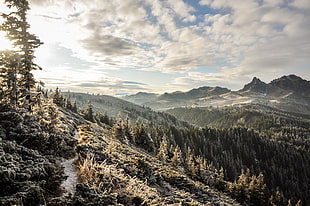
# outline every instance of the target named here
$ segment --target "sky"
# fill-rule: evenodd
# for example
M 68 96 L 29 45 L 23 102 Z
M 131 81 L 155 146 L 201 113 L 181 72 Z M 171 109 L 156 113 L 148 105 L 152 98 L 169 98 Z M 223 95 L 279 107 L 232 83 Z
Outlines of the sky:
M 310 0 L 112 0 L 30 0 L 31 9 L 28 14 L 28 21 L 31 25 L 30 32 L 38 36 L 45 43 L 35 51 L 35 62 L 44 69 L 34 72 L 36 78 L 46 83 L 44 87 L 54 89 L 58 87 L 63 90 L 101 94 L 116 95 L 133 94 L 139 92 L 152 92 L 159 93 L 177 91 L 185 91 L 202 86 L 220 86 L 235 90 L 240 89 L 255 76 L 268 83 L 272 80 L 288 74 L 295 74 L 305 79 L 310 80 Z M 0 32 L 0 50 L 10 48 L 7 41 Z M 6 12 L 4 0 L 0 0 L 0 11 Z

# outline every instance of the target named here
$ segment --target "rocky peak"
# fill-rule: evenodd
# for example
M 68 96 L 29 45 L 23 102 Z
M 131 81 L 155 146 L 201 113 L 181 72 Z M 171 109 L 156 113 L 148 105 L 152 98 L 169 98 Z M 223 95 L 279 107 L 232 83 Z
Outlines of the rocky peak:
M 266 93 L 267 85 L 266 83 L 262 81 L 259 78 L 255 77 L 254 77 L 250 83 L 246 84 L 242 90 L 243 91 L 250 91 L 262 93 Z
M 292 74 L 287 76 L 281 76 L 283 77 L 274 80 L 270 83 L 271 85 L 276 86 L 280 88 L 285 90 L 289 90 L 294 92 L 300 95 L 305 96 L 310 96 L 310 82 L 299 77 L 295 75 Z

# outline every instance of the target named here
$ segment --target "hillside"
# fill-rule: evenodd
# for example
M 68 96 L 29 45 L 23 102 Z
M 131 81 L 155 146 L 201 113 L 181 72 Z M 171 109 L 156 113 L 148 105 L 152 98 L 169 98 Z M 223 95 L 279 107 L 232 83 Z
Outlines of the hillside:
M 134 142 L 126 140 L 121 135 L 121 139 L 115 138 L 114 129 L 107 125 L 100 126 L 85 120 L 78 114 L 73 113 L 63 108 L 56 107 L 50 100 L 42 99 L 41 104 L 35 106 L 32 114 L 1 105 L 0 110 L 1 150 L 0 174 L 1 180 L 0 205 L 91 205 L 166 205 L 178 203 L 200 205 L 210 204 L 221 205 L 239 205 L 236 201 L 216 189 L 213 182 L 208 184 L 191 179 L 183 169 L 177 165 L 184 164 L 178 159 L 174 168 L 169 162 L 162 161 L 156 157 L 157 151 L 156 142 L 151 150 L 149 144 L 145 144 L 145 140 L 139 141 L 135 138 L 142 138 L 143 133 L 132 133 Z M 66 179 L 64 171 L 60 165 L 64 158 L 72 158 L 79 157 L 76 163 L 77 167 L 78 183 L 74 185 L 75 193 L 65 195 L 66 191 L 61 187 L 61 183 Z M 217 174 L 216 171 L 209 170 L 211 174 Z
M 242 105 L 219 107 L 184 107 L 171 109 L 166 111 L 168 113 L 174 116 L 180 120 L 186 121 L 194 125 L 201 127 L 209 126 L 210 127 L 221 128 L 226 127 L 224 128 L 239 126 L 251 128 L 262 131 L 274 127 L 300 127 L 305 128 L 310 127 L 310 114 L 303 114 L 277 109 L 269 106 L 258 104 L 242 104 Z
M 190 127 L 162 126 L 158 127 L 140 123 L 131 125 L 125 120 L 117 120 L 112 127 L 103 123 L 92 123 L 86 120 L 79 114 L 53 104 L 51 99 L 42 99 L 40 104 L 34 106 L 31 114 L 3 106 L 0 113 L 1 137 L 1 166 L 2 192 L 0 198 L 0 205 L 39 205 L 44 201 L 51 205 L 166 205 L 179 203 L 193 205 L 235 205 L 252 203 L 256 205 L 262 205 L 277 201 L 283 205 L 288 200 L 281 196 L 282 200 L 270 199 L 282 193 L 294 202 L 301 198 L 304 203 L 308 196 L 309 175 L 304 163 L 310 160 L 306 146 L 295 144 L 289 144 L 296 133 L 301 137 L 305 134 L 298 130 L 286 130 L 286 139 L 277 139 L 276 131 L 270 133 L 270 141 L 265 137 L 244 128 L 212 129 L 202 129 Z M 77 158 L 77 182 L 73 181 L 72 190 L 74 194 L 69 195 L 61 185 L 66 178 L 68 168 L 63 169 L 60 165 L 65 165 L 65 159 Z M 289 173 L 296 183 L 283 177 Z M 249 171 L 241 174 L 241 169 L 251 168 L 252 176 Z M 246 198 L 240 193 L 236 188 L 246 191 Z M 250 189 L 252 184 L 257 185 L 257 190 Z M 278 170 L 282 170 L 281 175 L 274 176 Z M 264 162 L 268 155 L 272 162 Z M 267 185 L 261 182 L 263 175 Z M 291 185 L 292 190 L 287 187 L 287 183 Z M 276 188 L 280 189 L 280 193 L 276 193 Z M 281 154 L 286 154 L 284 160 Z M 13 163 L 14 169 L 9 169 Z M 294 167 L 290 172 L 289 167 Z M 310 132 L 305 130 L 306 134 Z
M 91 101 L 92 107 L 95 112 L 99 112 L 107 115 L 110 117 L 118 117 L 120 114 L 124 119 L 127 115 L 132 123 L 134 123 L 137 121 L 144 122 L 150 124 L 150 125 L 163 126 L 173 125 L 182 127 L 185 126 L 189 126 L 187 123 L 179 121 L 173 116 L 166 113 L 158 112 L 154 111 L 148 107 L 142 106 L 137 105 L 127 101 L 114 97 L 106 95 L 93 95 L 82 93 L 69 93 L 62 93 L 67 98 L 77 101 L 77 106 L 81 109 L 86 108 L 89 100 Z

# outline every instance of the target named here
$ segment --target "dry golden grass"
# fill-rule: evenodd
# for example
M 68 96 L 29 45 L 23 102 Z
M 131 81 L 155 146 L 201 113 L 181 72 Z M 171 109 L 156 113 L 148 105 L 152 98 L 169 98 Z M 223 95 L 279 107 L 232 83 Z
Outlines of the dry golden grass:
M 122 169 L 118 169 L 116 164 L 109 164 L 105 161 L 99 164 L 95 160 L 94 155 L 89 155 L 84 159 L 82 159 L 79 168 L 79 177 L 81 182 L 89 184 L 96 192 L 108 194 L 112 193 L 116 193 L 126 195 L 130 197 L 140 197 L 146 201 L 150 201 L 157 198 L 158 196 L 156 189 L 150 187 L 144 182 L 135 177 L 131 177 L 125 173 Z

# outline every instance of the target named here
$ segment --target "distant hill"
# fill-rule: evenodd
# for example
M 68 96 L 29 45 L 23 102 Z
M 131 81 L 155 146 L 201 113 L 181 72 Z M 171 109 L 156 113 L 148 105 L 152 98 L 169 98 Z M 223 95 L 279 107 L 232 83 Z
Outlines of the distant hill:
M 123 98 L 126 100 L 130 102 L 132 102 L 136 104 L 143 105 L 147 102 L 156 100 L 156 99 L 158 96 L 158 94 L 152 93 L 140 92 L 134 95 L 129 95 L 125 97 L 127 98 Z
M 123 99 L 138 104 L 148 106 L 154 109 L 160 110 L 164 110 L 173 107 L 185 106 L 189 106 L 194 104 L 202 98 L 213 96 L 221 95 L 230 92 L 230 90 L 226 88 L 218 87 L 210 87 L 207 86 L 198 88 L 185 92 L 178 91 L 171 93 L 158 94 L 148 93 L 138 93 L 134 95 L 125 96 Z
M 269 83 L 266 83 L 255 77 L 241 89 L 237 91 L 232 91 L 226 88 L 216 87 L 210 87 L 206 86 L 191 90 L 187 92 L 180 92 L 166 93 L 159 95 L 152 94 L 152 98 L 148 98 L 150 95 L 138 93 L 139 94 L 124 97 L 124 99 L 141 105 L 145 105 L 157 110 L 165 110 L 180 107 L 196 107 L 219 106 L 219 107 L 243 104 L 260 104 L 275 108 L 294 112 L 310 114 L 310 82 L 295 75 L 288 75 L 274 80 Z M 136 101 L 137 97 L 139 97 L 139 101 Z
M 173 116 L 166 113 L 156 112 L 151 109 L 151 108 L 135 104 L 122 99 L 117 98 L 112 96 L 104 95 L 94 95 L 83 93 L 73 93 L 63 93 L 66 97 L 70 97 L 71 100 L 76 99 L 78 108 L 82 109 L 86 107 L 89 100 L 91 101 L 94 112 L 99 112 L 107 114 L 110 117 L 117 117 L 119 114 L 124 119 L 127 115 L 133 125 L 137 121 L 144 122 L 156 126 L 162 126 L 173 125 L 182 127 L 184 126 L 188 126 L 188 124 L 184 122 L 179 121 Z M 144 93 L 139 95 L 145 95 Z

